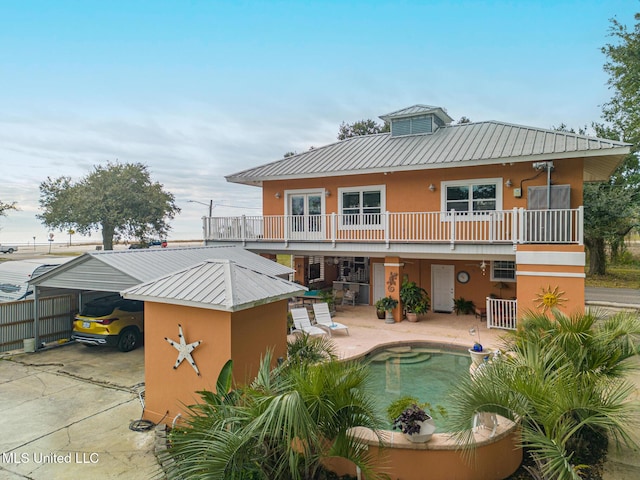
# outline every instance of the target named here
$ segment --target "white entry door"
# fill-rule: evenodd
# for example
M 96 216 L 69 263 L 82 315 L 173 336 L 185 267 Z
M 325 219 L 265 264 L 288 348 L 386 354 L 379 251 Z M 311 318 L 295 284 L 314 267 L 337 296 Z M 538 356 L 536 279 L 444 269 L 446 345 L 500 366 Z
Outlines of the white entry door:
M 454 265 L 432 265 L 432 309 L 436 312 L 445 312 L 449 313 L 453 311 L 454 301 Z

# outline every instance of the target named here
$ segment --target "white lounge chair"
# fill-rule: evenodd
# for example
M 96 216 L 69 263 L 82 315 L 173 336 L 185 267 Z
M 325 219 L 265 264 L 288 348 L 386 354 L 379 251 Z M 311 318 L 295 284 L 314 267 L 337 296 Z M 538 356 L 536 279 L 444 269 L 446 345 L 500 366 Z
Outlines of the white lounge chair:
M 331 317 L 327 302 L 321 302 L 313 304 L 313 308 L 315 316 L 316 323 L 319 327 L 327 329 L 332 336 L 332 331 L 340 330 L 344 330 L 349 336 L 348 327 L 345 325 L 334 321 Z
M 291 312 L 294 324 L 294 331 L 301 331 L 313 336 L 314 335 L 325 335 L 328 333 L 322 329 L 312 325 L 306 308 L 291 308 Z

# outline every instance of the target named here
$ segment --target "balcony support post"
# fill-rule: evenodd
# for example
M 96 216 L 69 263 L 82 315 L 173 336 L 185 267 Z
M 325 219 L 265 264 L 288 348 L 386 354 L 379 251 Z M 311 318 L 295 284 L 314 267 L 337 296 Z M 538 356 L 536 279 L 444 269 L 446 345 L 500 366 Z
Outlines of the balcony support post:
M 390 223 L 390 212 L 386 211 L 385 210 L 384 217 L 384 227 L 385 245 L 387 249 L 390 247 L 390 227 L 389 229 Z
M 580 246 L 584 245 L 584 206 L 578 206 L 577 217 L 577 226 L 576 230 L 577 238 L 575 239 Z
M 334 249 L 336 247 L 337 225 L 337 216 L 336 212 L 332 212 L 331 215 L 330 229 L 331 229 L 330 235 L 332 246 Z
M 455 249 L 456 233 L 456 214 L 455 209 L 451 209 L 450 211 L 451 215 L 451 220 L 450 241 L 450 249 L 453 250 Z

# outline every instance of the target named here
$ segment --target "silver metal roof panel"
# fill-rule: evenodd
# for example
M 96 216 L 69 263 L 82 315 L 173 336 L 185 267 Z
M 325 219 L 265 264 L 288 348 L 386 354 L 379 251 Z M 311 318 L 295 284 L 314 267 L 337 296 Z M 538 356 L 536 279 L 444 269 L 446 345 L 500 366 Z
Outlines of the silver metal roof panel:
M 614 169 L 624 156 L 630 152 L 630 144 L 622 142 L 564 132 L 536 128 L 492 121 L 446 126 L 438 129 L 432 134 L 399 136 L 393 137 L 388 133 L 353 137 L 293 156 L 227 176 L 229 182 L 260 186 L 263 181 L 386 172 L 437 168 L 519 162 L 580 157 L 588 158 L 599 157 L 598 162 L 585 162 L 584 181 L 603 180 L 602 174 Z M 597 166 L 600 161 L 604 165 Z
M 227 259 L 212 259 L 128 289 L 120 293 L 126 298 L 227 311 L 236 311 L 294 296 L 308 290 L 301 285 L 245 267 Z
M 239 264 L 256 271 L 275 276 L 293 273 L 292 269 L 250 252 L 238 246 L 213 246 L 203 247 L 127 250 L 121 251 L 99 251 L 86 253 L 34 279 L 31 284 L 50 287 L 117 292 L 141 283 L 149 281 L 212 258 L 232 260 Z

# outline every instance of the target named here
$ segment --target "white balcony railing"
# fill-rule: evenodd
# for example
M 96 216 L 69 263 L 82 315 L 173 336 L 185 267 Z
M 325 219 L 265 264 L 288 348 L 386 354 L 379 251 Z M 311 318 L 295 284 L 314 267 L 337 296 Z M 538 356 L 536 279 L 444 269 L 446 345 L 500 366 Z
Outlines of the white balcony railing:
M 357 215 L 353 214 L 295 215 L 247 216 L 233 217 L 204 217 L 204 233 L 206 241 L 275 242 L 306 241 L 337 243 L 349 242 L 406 243 L 449 243 L 453 247 L 457 243 L 513 243 L 562 243 L 583 244 L 583 207 L 575 209 L 557 210 L 533 210 L 517 209 L 501 211 L 465 212 L 403 212 Z

